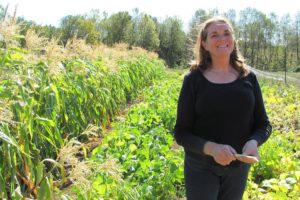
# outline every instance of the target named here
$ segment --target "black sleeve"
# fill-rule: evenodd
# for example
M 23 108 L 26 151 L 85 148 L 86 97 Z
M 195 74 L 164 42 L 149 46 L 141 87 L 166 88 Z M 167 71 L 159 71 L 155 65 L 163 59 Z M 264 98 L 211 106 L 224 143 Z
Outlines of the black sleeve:
M 254 118 L 254 124 L 253 133 L 249 140 L 254 139 L 258 142 L 258 145 L 262 145 L 269 137 L 272 131 L 272 127 L 268 118 L 265 108 L 264 104 L 260 87 L 256 77 L 254 73 L 253 75 L 253 80 L 252 78 L 253 87 L 255 98 Z
M 185 148 L 185 149 L 196 153 L 203 154 L 203 149 L 204 145 L 207 141 L 201 138 L 194 135 L 193 132 L 194 123 L 195 103 L 195 88 L 193 85 L 193 78 L 191 74 L 187 74 L 184 78 L 183 82 L 178 101 L 177 112 L 177 117 L 175 126 L 174 131 L 174 136 L 177 143 Z

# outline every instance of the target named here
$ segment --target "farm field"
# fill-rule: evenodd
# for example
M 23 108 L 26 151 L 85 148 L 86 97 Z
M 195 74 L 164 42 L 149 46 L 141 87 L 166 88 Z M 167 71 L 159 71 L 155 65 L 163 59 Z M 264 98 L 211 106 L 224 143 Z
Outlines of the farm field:
M 63 61 L 54 62 L 54 60 L 46 61 L 23 49 L 15 47 L 0 50 L 0 68 L 1 72 L 0 81 L 0 193 L 0 199 L 23 199 L 24 197 L 36 199 L 53 199 L 55 191 L 66 186 L 74 166 L 70 159 L 72 152 L 68 151 L 68 145 L 81 150 L 81 160 L 87 157 L 88 147 L 83 145 L 93 139 L 99 139 L 105 130 L 109 128 L 113 118 L 124 109 L 126 105 L 135 99 L 140 90 L 149 85 L 163 74 L 165 66 L 156 56 L 141 49 L 127 51 L 126 47 L 119 46 L 114 48 L 102 47 L 101 54 L 97 53 L 98 58 L 93 60 L 85 58 L 80 59 L 78 55 L 67 55 Z M 107 65 L 109 58 L 109 63 L 114 66 Z
M 184 199 L 183 166 L 183 149 L 175 144 L 172 135 L 172 131 L 175 121 L 177 96 L 180 89 L 183 76 L 186 71 L 180 70 L 168 70 L 161 80 L 155 81 L 153 85 L 142 92 L 139 103 L 132 105 L 124 116 L 112 124 L 112 130 L 104 137 L 100 146 L 94 149 L 87 162 L 97 163 L 103 169 L 96 173 L 91 173 L 88 180 L 84 180 L 90 186 L 84 187 L 75 184 L 69 191 L 68 198 L 91 199 L 95 198 L 112 199 Z M 299 199 L 300 193 L 300 130 L 299 121 L 300 113 L 299 109 L 300 93 L 292 86 L 286 87 L 282 84 L 276 84 L 265 79 L 260 81 L 268 113 L 274 129 L 272 136 L 260 149 L 261 161 L 257 164 L 253 165 L 249 178 L 247 189 L 243 199 L 271 199 L 275 200 L 288 199 Z
M 195 12 L 189 31 L 185 32 L 182 28 L 181 20 L 176 17 L 169 17 L 161 22 L 149 15 L 135 9 L 133 17 L 125 11 L 110 15 L 93 12 L 88 15 L 66 16 L 59 27 L 43 26 L 16 16 L 17 6 L 12 16 L 7 12 L 8 4 L 6 8 L 0 6 L 0 199 L 9 200 L 23 200 L 27 199 L 50 200 L 185 200 L 183 168 L 183 148 L 177 145 L 172 135 L 176 117 L 177 101 L 183 78 L 189 69 L 175 69 L 186 65 L 192 58 L 191 41 L 197 38 L 196 29 L 199 23 L 213 14 L 201 9 Z M 242 16 L 235 22 L 237 33 L 241 38 L 241 49 L 247 62 L 259 69 L 252 68 L 259 80 L 269 118 L 273 127 L 273 133 L 267 142 L 259 148 L 261 160 L 252 166 L 243 200 L 300 200 L 300 73 L 288 72 L 286 82 L 284 72 L 274 72 L 260 71 L 260 68 L 274 70 L 283 65 L 290 71 L 299 64 L 299 40 L 294 23 L 299 22 L 298 17 L 293 20 L 279 20 L 276 15 L 269 18 L 257 10 L 249 8 L 241 12 Z M 289 25 L 286 21 L 294 22 Z
M 123 48 L 123 52 L 132 52 L 118 57 L 113 68 L 106 63 L 107 56 L 92 60 L 69 57 L 55 66 L 43 61 L 34 63 L 26 59 L 25 49 L 16 48 L 1 49 L 0 112 L 0 193 L 1 199 L 166 199 L 184 199 L 183 164 L 183 150 L 174 141 L 172 133 L 175 124 L 177 100 L 183 77 L 187 70 L 168 70 L 161 59 L 140 50 L 133 52 Z M 260 148 L 261 160 L 252 167 L 244 199 L 262 199 L 271 200 L 299 199 L 300 193 L 300 94 L 299 90 L 291 84 L 284 86 L 283 82 L 259 78 L 267 109 L 273 128 L 273 134 L 266 144 Z M 120 55 L 121 48 L 116 51 Z

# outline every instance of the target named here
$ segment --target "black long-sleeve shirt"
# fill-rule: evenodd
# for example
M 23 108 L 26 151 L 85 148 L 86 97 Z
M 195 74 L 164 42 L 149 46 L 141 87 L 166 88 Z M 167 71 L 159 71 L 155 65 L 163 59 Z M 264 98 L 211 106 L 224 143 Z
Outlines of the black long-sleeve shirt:
M 174 136 L 178 144 L 183 146 L 187 157 L 193 160 L 203 160 L 203 158 L 213 160 L 204 154 L 203 151 L 204 144 L 208 141 L 231 145 L 237 152 L 241 153 L 244 145 L 249 139 L 255 139 L 259 146 L 266 141 L 270 135 L 272 129 L 266 113 L 259 84 L 253 71 L 246 76 L 229 83 L 213 83 L 206 79 L 200 71 L 193 71 L 186 75 L 184 78 L 178 101 L 177 118 L 174 132 Z

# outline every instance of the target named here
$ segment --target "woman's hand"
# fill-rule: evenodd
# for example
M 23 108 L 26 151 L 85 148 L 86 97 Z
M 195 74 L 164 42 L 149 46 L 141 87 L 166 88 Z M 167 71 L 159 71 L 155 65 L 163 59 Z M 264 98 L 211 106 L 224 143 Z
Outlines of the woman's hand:
M 246 142 L 243 148 L 243 155 L 245 155 L 254 156 L 255 158 L 251 160 L 252 159 L 248 160 L 246 158 L 244 161 L 242 157 L 238 159 L 244 162 L 251 163 L 260 161 L 259 160 L 259 156 L 258 149 L 257 145 L 258 145 L 256 140 L 250 140 Z
M 232 161 L 236 160 L 234 154 L 236 154 L 236 151 L 229 145 L 218 144 L 213 142 L 206 142 L 206 143 L 204 146 L 204 153 L 213 157 L 215 161 L 216 162 L 221 165 L 225 166 L 230 164 Z

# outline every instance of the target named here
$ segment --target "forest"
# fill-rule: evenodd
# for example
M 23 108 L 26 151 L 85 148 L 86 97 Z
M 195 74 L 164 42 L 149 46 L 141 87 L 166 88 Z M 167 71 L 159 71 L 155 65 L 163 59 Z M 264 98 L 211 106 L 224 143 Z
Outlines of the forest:
M 185 66 L 193 59 L 193 51 L 195 42 L 197 37 L 198 25 L 211 16 L 222 15 L 227 17 L 233 25 L 239 42 L 240 49 L 243 55 L 247 59 L 247 64 L 255 68 L 270 71 L 299 71 L 300 57 L 300 10 L 294 17 L 287 14 L 280 17 L 274 13 L 265 14 L 254 8 L 249 7 L 242 10 L 238 13 L 234 10 L 229 10 L 225 13 L 221 13 L 216 9 L 206 11 L 200 8 L 193 15 L 191 12 L 191 19 L 187 30 L 183 30 L 183 23 L 181 19 L 177 17 L 168 17 L 160 21 L 154 16 L 139 12 L 137 8 L 133 9 L 131 13 L 127 11 L 122 11 L 109 15 L 105 12 L 101 12 L 98 10 L 93 10 L 83 15 L 69 15 L 62 18 L 59 26 L 55 27 L 51 25 L 39 25 L 32 21 L 28 21 L 21 17 L 17 17 L 17 9 L 15 16 L 11 16 L 20 24 L 21 33 L 25 36 L 29 29 L 36 32 L 42 40 L 54 40 L 65 46 L 68 40 L 75 37 L 80 39 L 84 39 L 87 43 L 93 45 L 101 43 L 111 46 L 120 43 L 126 43 L 130 46 L 137 46 L 157 53 L 166 63 L 169 67 L 173 68 Z M 8 17 L 7 7 L 0 6 L 0 18 Z M 31 45 L 23 41 L 21 46 Z

